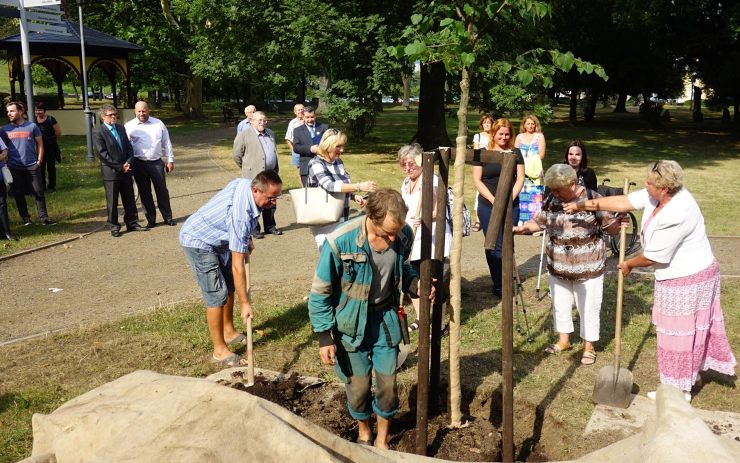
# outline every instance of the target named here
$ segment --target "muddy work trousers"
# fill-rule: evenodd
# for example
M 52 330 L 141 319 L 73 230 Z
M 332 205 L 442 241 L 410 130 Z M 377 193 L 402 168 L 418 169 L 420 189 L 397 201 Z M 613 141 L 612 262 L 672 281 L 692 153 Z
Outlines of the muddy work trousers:
M 392 418 L 399 410 L 399 404 L 395 370 L 398 354 L 398 345 L 391 346 L 383 325 L 383 311 L 369 312 L 363 341 L 356 351 L 349 352 L 340 343 L 337 347 L 335 370 L 339 378 L 345 382 L 345 389 L 347 397 L 347 404 L 350 414 L 354 419 L 363 420 L 370 418 L 373 412 L 378 416 L 387 419 Z M 376 390 L 375 397 L 371 395 L 371 370 L 375 370 Z

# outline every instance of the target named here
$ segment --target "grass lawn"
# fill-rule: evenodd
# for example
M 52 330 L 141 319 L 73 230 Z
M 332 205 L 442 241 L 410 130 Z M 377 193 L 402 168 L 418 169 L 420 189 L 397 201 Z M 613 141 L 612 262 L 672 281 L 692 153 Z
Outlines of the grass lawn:
M 0 348 L 0 463 L 20 460 L 30 454 L 32 441 L 31 414 L 49 412 L 71 398 L 132 371 L 144 368 L 175 375 L 202 376 L 210 372 L 205 360 L 211 349 L 204 325 L 202 303 L 194 302 L 127 318 L 122 321 Z M 597 113 L 598 122 L 570 127 L 559 107 L 556 120 L 544 126 L 549 148 L 545 166 L 561 160 L 567 140 L 578 137 L 587 141 L 591 163 L 600 179 L 607 176 L 620 185 L 625 175 L 642 185 L 648 163 L 657 159 L 675 159 L 686 169 L 686 184 L 701 204 L 710 235 L 737 235 L 737 213 L 727 205 L 733 202 L 729 186 L 740 184 L 739 144 L 737 137 L 723 131 L 715 120 L 695 127 L 681 108 L 672 109 L 675 122 L 658 132 L 632 116 Z M 593 370 L 574 367 L 578 354 L 545 357 L 541 351 L 551 340 L 548 301 L 533 301 L 534 277 L 523 282 L 534 342 L 530 344 L 521 336 L 515 334 L 516 435 L 528 437 L 519 443 L 518 455 L 529 456 L 544 435 L 563 435 L 557 446 L 548 447 L 548 456 L 554 459 L 575 458 L 591 449 L 580 436 L 593 409 L 589 399 L 593 385 Z M 257 293 L 255 303 L 260 308 L 254 326 L 259 332 L 255 355 L 264 366 L 334 379 L 318 363 L 315 340 L 308 325 L 306 305 L 293 295 Z M 23 240 L 0 253 L 18 250 L 54 240 L 67 227 L 87 228 L 104 207 L 104 197 L 97 166 L 84 161 L 84 138 L 62 137 L 65 159 L 60 176 L 61 185 L 77 185 L 49 196 L 51 216 L 63 222 L 52 228 L 36 226 L 23 230 Z M 473 393 L 466 402 L 488 400 L 500 384 L 501 310 L 467 292 L 477 283 L 463 280 L 462 384 Z M 355 180 L 375 179 L 383 186 L 398 187 L 403 176 L 395 161 L 395 151 L 415 132 L 415 113 L 393 108 L 379 115 L 377 127 L 365 141 L 349 140 L 343 160 Z M 644 392 L 657 385 L 654 331 L 649 327 L 652 281 L 631 277 L 626 289 L 623 340 L 623 365 L 632 370 Z M 695 407 L 740 412 L 740 397 L 734 386 L 714 381 L 707 384 L 694 402 Z M 721 287 L 728 335 L 737 355 L 740 339 L 740 287 L 735 279 L 724 279 Z M 615 283 L 607 278 L 602 313 L 602 340 L 613 338 L 613 329 L 607 321 L 613 320 Z M 231 141 L 226 139 L 217 150 L 223 163 L 229 166 Z M 405 370 L 399 377 L 402 388 L 415 382 L 416 369 Z M 287 123 L 287 115 L 273 122 L 273 128 L 280 138 Z M 470 208 L 474 194 L 469 174 L 466 178 L 466 202 Z M 600 345 L 599 359 L 610 358 L 613 344 Z M 297 176 L 287 172 L 282 175 L 288 188 L 297 186 Z M 14 230 L 19 227 L 15 205 L 9 207 Z M 289 165 L 287 149 L 281 143 L 281 164 Z M 457 121 L 449 121 L 448 132 L 453 135 Z M 173 130 L 192 131 L 192 126 L 186 124 Z M 205 124 L 219 124 L 215 117 Z M 443 372 L 448 367 L 443 353 Z M 470 126 L 475 131 L 477 116 Z

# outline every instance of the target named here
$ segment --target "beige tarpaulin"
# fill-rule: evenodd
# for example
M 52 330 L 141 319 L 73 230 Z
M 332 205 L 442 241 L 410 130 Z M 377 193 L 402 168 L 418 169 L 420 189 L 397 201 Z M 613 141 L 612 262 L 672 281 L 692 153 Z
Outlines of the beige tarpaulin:
M 231 388 L 203 379 L 162 375 L 149 371 L 137 371 L 97 388 L 66 403 L 49 415 L 36 414 L 33 418 L 34 441 L 32 459 L 38 462 L 196 462 L 331 462 L 426 462 L 439 460 L 391 451 L 385 451 L 349 442 L 270 402 Z
M 35 414 L 33 418 L 34 443 L 32 456 L 25 463 L 112 462 L 298 462 L 302 463 L 347 462 L 421 462 L 442 461 L 416 455 L 376 449 L 349 442 L 270 402 L 213 382 L 231 375 L 227 370 L 208 379 L 169 376 L 147 371 L 137 371 L 73 399 L 48 415 Z M 640 433 L 583 457 L 577 461 L 589 462 L 642 463 L 688 461 L 695 463 L 715 463 L 740 460 L 740 442 L 715 436 L 677 389 L 662 385 L 658 391 L 655 418 L 647 422 Z

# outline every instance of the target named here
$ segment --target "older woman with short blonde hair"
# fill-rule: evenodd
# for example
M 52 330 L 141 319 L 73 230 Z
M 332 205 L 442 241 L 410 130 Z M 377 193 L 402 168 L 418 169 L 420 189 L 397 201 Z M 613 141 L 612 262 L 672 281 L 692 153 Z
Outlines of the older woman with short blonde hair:
M 599 195 L 577 184 L 577 174 L 571 166 L 564 164 L 555 164 L 548 169 L 544 176 L 545 184 L 551 191 L 551 196 L 545 202 L 545 206 L 533 219 L 518 227 L 514 227 L 514 233 L 527 234 L 546 229 L 548 238 L 547 247 L 549 282 L 555 330 L 559 333 L 559 340 L 545 349 L 546 353 L 555 354 L 571 349 L 570 335 L 574 330 L 571 308 L 575 305 L 579 314 L 580 336 L 583 341 L 582 365 L 590 365 L 596 362 L 594 343 L 600 339 L 600 313 L 603 291 L 603 283 L 606 255 L 606 245 L 602 237 L 602 228 L 614 233 L 619 229 L 619 221 L 613 214 L 602 211 L 568 214 L 563 211 L 562 203 Z
M 673 385 L 684 392 L 686 400 L 691 400 L 691 391 L 701 371 L 709 369 L 731 376 L 735 374 L 736 361 L 727 338 L 720 300 L 720 271 L 718 262 L 713 255 L 706 231 L 703 216 L 697 202 L 683 185 L 684 173 L 679 164 L 671 160 L 661 160 L 649 165 L 644 189 L 626 195 L 591 199 L 579 199 L 563 206 L 567 212 L 606 210 L 624 212 L 643 208 L 641 230 L 642 252 L 619 265 L 620 270 L 626 277 L 634 268 L 653 267 L 655 277 L 652 319 L 657 335 L 657 361 L 661 383 Z M 648 397 L 655 399 L 655 392 L 648 392 Z
M 352 183 L 349 173 L 344 169 L 344 164 L 340 158 L 348 137 L 338 129 L 333 128 L 325 131 L 318 145 L 317 154 L 308 164 L 308 171 L 307 186 L 318 186 L 331 193 L 346 193 L 344 211 L 340 222 L 348 220 L 350 199 L 354 200 L 361 206 L 365 205 L 365 200 L 359 192 L 373 192 L 378 188 L 375 181 L 368 181 Z M 314 237 L 319 250 L 325 241 L 325 235 L 333 231 L 337 224 L 333 224 L 309 226 L 310 230 Z

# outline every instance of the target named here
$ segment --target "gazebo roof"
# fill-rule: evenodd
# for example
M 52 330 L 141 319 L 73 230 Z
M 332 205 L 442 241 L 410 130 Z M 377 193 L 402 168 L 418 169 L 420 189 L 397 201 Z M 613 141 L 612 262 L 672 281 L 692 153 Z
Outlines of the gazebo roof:
M 61 35 L 50 33 L 29 32 L 28 37 L 31 55 L 78 55 L 80 51 L 79 24 L 68 20 L 62 20 L 71 35 Z M 124 58 L 131 52 L 144 51 L 143 47 L 91 28 L 84 26 L 86 54 L 93 56 L 119 57 Z M 8 51 L 10 55 L 21 55 L 21 42 L 20 33 L 0 40 L 0 48 Z

